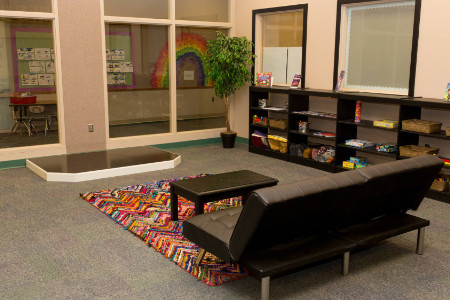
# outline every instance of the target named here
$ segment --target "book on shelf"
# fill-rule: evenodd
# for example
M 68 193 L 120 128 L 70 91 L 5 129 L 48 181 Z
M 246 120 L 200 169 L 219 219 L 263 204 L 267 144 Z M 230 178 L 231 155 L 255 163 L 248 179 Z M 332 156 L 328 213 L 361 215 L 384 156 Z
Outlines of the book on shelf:
M 256 82 L 256 86 L 261 87 L 271 87 L 272 85 L 273 79 L 271 71 L 266 73 L 257 73 Z
M 312 135 L 318 136 L 325 137 L 336 137 L 336 133 L 328 132 L 316 132 Z
M 450 83 L 448 83 L 444 94 L 444 100 L 449 101 L 450 101 Z
M 290 87 L 293 88 L 298 88 L 300 85 L 301 80 L 302 76 L 301 74 L 297 73 L 296 73 L 293 78 L 293 80 Z
M 263 109 L 267 110 L 276 111 L 286 111 L 286 108 L 280 107 L 266 107 Z
M 340 73 L 338 80 L 338 81 L 335 87 L 334 92 L 338 92 L 341 86 L 345 73 L 345 72 L 343 69 Z

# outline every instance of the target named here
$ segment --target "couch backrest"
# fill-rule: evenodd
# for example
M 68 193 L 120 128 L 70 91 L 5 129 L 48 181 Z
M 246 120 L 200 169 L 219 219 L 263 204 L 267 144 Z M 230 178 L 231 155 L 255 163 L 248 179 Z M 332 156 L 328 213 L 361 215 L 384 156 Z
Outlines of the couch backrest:
M 403 212 L 409 209 L 417 209 L 435 177 L 437 176 L 443 164 L 439 158 L 431 156 L 424 156 L 410 159 L 396 161 L 347 172 L 332 174 L 328 176 L 261 189 L 255 191 L 251 193 L 237 223 L 231 238 L 229 249 L 232 257 L 236 262 L 245 250 L 266 248 L 279 243 L 288 242 L 302 237 L 336 229 L 388 214 Z

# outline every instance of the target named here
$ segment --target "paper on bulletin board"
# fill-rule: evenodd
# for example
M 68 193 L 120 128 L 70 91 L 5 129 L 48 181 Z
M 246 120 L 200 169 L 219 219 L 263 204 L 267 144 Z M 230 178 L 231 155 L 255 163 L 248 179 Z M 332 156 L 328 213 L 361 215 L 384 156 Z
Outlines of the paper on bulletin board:
M 123 49 L 112 49 L 111 52 L 111 60 L 125 60 L 125 50 Z
M 51 60 L 51 53 L 50 48 L 36 48 L 34 49 L 35 55 L 35 60 Z
M 113 72 L 115 73 L 120 72 L 120 66 L 119 62 L 108 62 L 107 65 L 107 72 L 113 73 Z
M 34 48 L 18 48 L 17 50 L 18 60 L 33 60 L 35 59 L 35 55 Z
M 111 50 L 110 49 L 106 49 L 106 60 L 111 60 Z
M 120 62 L 119 65 L 119 72 L 128 73 L 133 72 L 133 63 L 131 62 Z
M 25 73 L 21 75 L 21 83 L 23 86 L 38 85 L 38 75 L 33 73 Z
M 29 61 L 29 69 L 30 73 L 45 73 L 45 62 L 43 61 Z
M 54 75 L 52 74 L 38 74 L 38 83 L 41 87 L 41 85 L 46 86 L 53 86 L 55 85 L 54 80 Z
M 125 78 L 125 74 L 118 73 L 114 73 L 112 74 L 108 74 L 107 77 L 107 83 L 110 85 L 121 85 L 126 83 Z
M 45 64 L 45 68 L 47 73 L 55 73 L 55 63 L 52 61 L 46 61 Z

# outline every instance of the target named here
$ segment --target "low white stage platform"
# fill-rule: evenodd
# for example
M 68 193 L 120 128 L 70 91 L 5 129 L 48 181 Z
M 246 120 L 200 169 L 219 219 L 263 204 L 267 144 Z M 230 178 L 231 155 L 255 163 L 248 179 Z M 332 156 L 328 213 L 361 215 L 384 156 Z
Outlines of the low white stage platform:
M 28 168 L 47 181 L 72 182 L 77 182 L 132 174 L 172 168 L 176 167 L 181 161 L 181 156 L 173 153 L 162 150 L 149 146 L 118 149 L 74 154 L 27 159 L 26 164 Z

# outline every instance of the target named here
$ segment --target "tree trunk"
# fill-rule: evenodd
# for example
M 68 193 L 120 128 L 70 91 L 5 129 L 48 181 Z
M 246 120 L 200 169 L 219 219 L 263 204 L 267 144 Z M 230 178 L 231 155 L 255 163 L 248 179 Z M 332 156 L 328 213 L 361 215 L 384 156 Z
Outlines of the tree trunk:
M 225 106 L 226 110 L 225 114 L 226 118 L 226 124 L 227 132 L 231 132 L 230 120 L 230 116 L 229 107 L 230 107 L 229 102 L 229 96 L 225 96 L 223 99 Z

